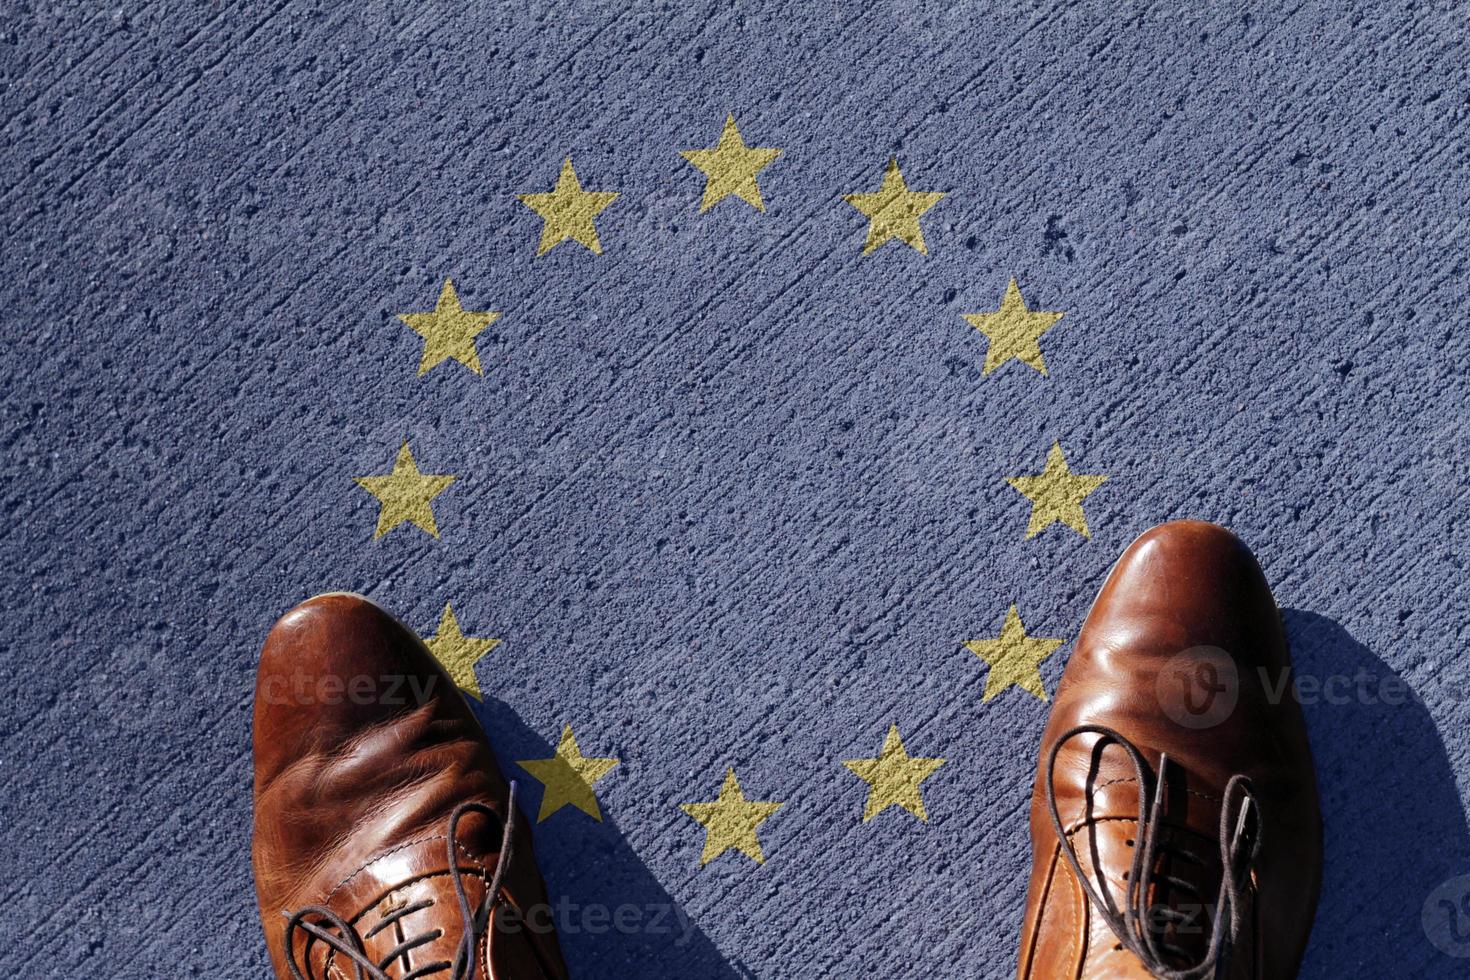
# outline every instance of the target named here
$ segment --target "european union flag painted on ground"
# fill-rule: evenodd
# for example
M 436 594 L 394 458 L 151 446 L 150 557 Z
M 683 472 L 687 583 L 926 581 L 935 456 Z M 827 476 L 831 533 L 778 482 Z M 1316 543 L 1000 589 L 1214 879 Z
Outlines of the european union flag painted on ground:
M 506 773 L 520 779 L 571 970 L 582 977 L 1002 976 L 1013 970 L 1029 862 L 1026 815 L 1046 702 L 1108 563 L 1144 527 L 1185 515 L 1226 522 L 1255 548 L 1286 612 L 1323 791 L 1327 874 L 1306 976 L 1459 976 L 1470 953 L 1469 735 L 1470 422 L 1465 20 L 1450 4 L 879 3 L 398 5 L 220 1 L 207 4 L 13 4 L 2 17 L 4 420 L 3 926 L 16 976 L 262 976 L 268 970 L 250 880 L 249 702 L 260 639 L 283 609 L 327 588 L 364 592 L 418 628 L 477 705 Z

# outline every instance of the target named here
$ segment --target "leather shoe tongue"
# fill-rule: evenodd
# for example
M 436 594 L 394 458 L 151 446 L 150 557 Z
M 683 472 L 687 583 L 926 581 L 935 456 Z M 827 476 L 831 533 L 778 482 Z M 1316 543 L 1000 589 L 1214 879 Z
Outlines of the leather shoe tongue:
M 1208 946 L 1221 877 L 1218 837 L 1218 803 L 1202 792 L 1192 792 L 1178 770 L 1169 777 L 1162 819 L 1155 831 L 1157 842 L 1145 923 L 1175 966 L 1187 966 L 1200 960 Z M 1057 799 L 1059 815 L 1082 867 L 1096 888 L 1105 883 L 1117 908 L 1125 908 L 1135 859 L 1146 840 L 1138 821 L 1140 790 L 1133 767 L 1110 748 L 1098 758 L 1087 751 L 1072 759 L 1064 780 L 1062 758 L 1058 758 Z M 1093 868 L 1101 869 L 1104 881 L 1099 882 Z

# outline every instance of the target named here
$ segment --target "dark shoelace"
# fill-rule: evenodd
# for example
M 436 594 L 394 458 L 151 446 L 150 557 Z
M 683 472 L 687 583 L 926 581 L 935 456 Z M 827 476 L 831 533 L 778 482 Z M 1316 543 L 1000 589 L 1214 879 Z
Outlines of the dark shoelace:
M 455 960 L 429 963 L 403 975 L 399 980 L 413 980 L 449 970 L 452 980 L 461 980 L 474 976 L 480 939 L 487 928 L 504 882 L 504 876 L 512 858 L 516 805 L 516 782 L 511 780 L 497 865 L 479 909 L 471 909 L 456 854 L 456 839 L 459 820 L 468 812 L 477 812 L 499 819 L 494 810 L 484 804 L 471 802 L 458 805 L 448 818 L 447 841 L 449 872 L 460 908 L 463 932 Z M 308 934 L 307 949 L 313 939 L 330 946 L 353 967 L 356 980 L 394 980 L 386 971 L 391 964 L 409 951 L 438 939 L 443 931 L 436 930 L 401 943 L 375 964 L 367 955 L 364 939 L 352 925 L 325 906 L 312 905 L 289 914 L 284 940 L 287 963 L 295 980 L 310 980 L 300 969 L 293 941 L 297 929 Z M 433 901 L 429 900 L 411 904 L 389 913 L 366 934 L 371 938 L 408 915 L 432 907 Z
M 1046 773 L 1047 804 L 1061 850 L 1095 908 L 1124 947 L 1131 951 L 1159 980 L 1203 980 L 1222 971 L 1242 924 L 1241 901 L 1245 882 L 1261 844 L 1260 809 L 1247 778 L 1237 773 L 1228 780 L 1221 803 L 1219 842 L 1222 876 L 1208 944 L 1201 959 L 1185 967 L 1172 966 L 1166 958 L 1185 959 L 1186 951 L 1156 936 L 1151 924 L 1159 920 L 1177 925 L 1191 918 L 1175 908 L 1149 905 L 1156 881 L 1198 894 L 1196 886 L 1176 876 L 1156 875 L 1155 866 L 1160 853 L 1161 815 L 1169 760 L 1167 754 L 1161 755 L 1157 775 L 1152 774 L 1140 750 L 1115 730 L 1099 725 L 1081 725 L 1068 730 L 1051 746 Z M 1084 873 L 1072 842 L 1064 831 L 1055 799 L 1054 775 L 1058 751 L 1073 737 L 1090 733 L 1102 735 L 1098 749 L 1112 741 L 1127 750 L 1139 785 L 1138 834 L 1123 909 L 1119 909 L 1099 872 L 1097 889 Z M 1182 854 L 1194 863 L 1204 863 L 1197 855 Z M 1255 826 L 1248 834 L 1247 825 L 1253 814 Z

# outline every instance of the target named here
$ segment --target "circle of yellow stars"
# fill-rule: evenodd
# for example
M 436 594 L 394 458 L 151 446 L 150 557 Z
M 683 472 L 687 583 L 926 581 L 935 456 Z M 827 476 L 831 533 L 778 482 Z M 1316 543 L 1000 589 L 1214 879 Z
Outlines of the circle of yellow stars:
M 888 160 L 877 189 L 843 193 L 841 200 L 868 221 L 859 256 L 870 256 L 892 243 L 925 257 L 930 252 L 921 221 L 949 192 L 912 189 L 896 156 Z M 542 222 L 534 255 L 541 257 L 571 242 L 597 257 L 604 253 L 597 220 L 620 199 L 620 192 L 586 188 L 570 156 L 565 157 L 552 189 L 518 194 L 517 199 Z M 701 215 L 732 199 L 762 214 L 767 210 L 760 179 L 784 152 L 782 148 L 749 145 L 731 113 L 713 146 L 678 151 L 680 156 L 705 178 L 698 210 Z M 959 314 L 986 342 L 982 376 L 988 378 L 1013 360 L 1043 378 L 1050 377 L 1041 342 L 1066 313 L 1030 307 L 1015 276 L 1008 278 L 997 309 Z M 842 760 L 841 765 L 867 787 L 860 821 L 867 825 L 891 809 L 928 822 L 921 785 L 947 762 L 942 758 L 910 755 L 897 725 L 891 724 L 875 757 Z M 453 280 L 445 277 L 432 310 L 399 313 L 396 318 L 423 341 L 416 372 L 421 377 L 450 361 L 483 378 L 477 338 L 503 315 L 500 311 L 464 308 Z M 1083 503 L 1108 477 L 1073 471 L 1059 442 L 1053 442 L 1040 472 L 1010 476 L 1004 481 L 1031 504 L 1024 536 L 1028 541 L 1058 524 L 1086 539 L 1092 536 Z M 701 867 L 732 851 L 760 865 L 766 860 L 758 831 L 786 803 L 749 798 L 731 766 L 714 800 L 680 803 L 680 809 L 705 830 Z M 405 439 L 388 473 L 353 478 L 378 504 L 374 541 L 407 524 L 438 540 L 440 532 L 432 504 L 459 477 L 422 471 Z M 600 822 L 603 814 L 594 787 L 622 763 L 617 757 L 585 756 L 571 725 L 565 723 L 553 756 L 516 763 L 543 786 L 537 823 L 569 808 Z M 1005 614 L 997 637 L 964 641 L 964 647 L 987 665 L 982 701 L 988 703 L 1013 686 L 1042 701 L 1049 700 L 1040 667 L 1066 640 L 1029 635 L 1014 603 Z M 502 640 L 466 635 L 450 603 L 445 604 L 435 633 L 423 642 L 467 698 L 484 699 L 474 666 L 502 644 Z

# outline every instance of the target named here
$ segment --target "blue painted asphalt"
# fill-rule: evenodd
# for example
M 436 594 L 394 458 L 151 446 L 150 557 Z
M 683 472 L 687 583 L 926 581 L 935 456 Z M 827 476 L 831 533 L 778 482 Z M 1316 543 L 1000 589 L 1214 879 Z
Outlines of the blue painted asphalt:
M 1186 515 L 1225 522 L 1255 547 L 1282 604 L 1303 674 L 1403 680 L 1418 696 L 1403 706 L 1365 695 L 1306 707 L 1328 815 L 1326 889 L 1305 976 L 1464 976 L 1435 889 L 1470 871 L 1467 541 L 1470 537 L 1470 335 L 1466 331 L 1467 99 L 1463 16 L 1438 3 L 1312 4 L 1244 12 L 1232 5 L 933 2 L 482 6 L 223 2 L 13 5 L 0 20 L 4 499 L 1 920 L 14 973 L 35 976 L 263 976 L 268 968 L 250 881 L 250 699 L 257 648 L 273 618 L 309 593 L 338 588 L 365 592 L 428 634 L 449 600 L 466 632 L 505 641 L 479 667 L 487 728 L 505 762 L 548 754 L 568 722 L 586 753 L 623 760 L 598 786 L 604 823 L 567 808 L 535 829 L 551 893 L 570 906 L 668 908 L 672 933 L 563 931 L 576 976 L 1002 976 L 1012 970 L 1029 861 L 1025 815 L 1045 705 L 1016 688 L 982 704 L 985 669 L 961 644 L 995 634 L 1013 602 L 1032 633 L 1072 639 L 1109 563 L 1146 526 Z M 460 477 L 435 503 L 440 540 L 405 526 L 374 542 L 375 506 L 352 477 L 385 472 L 405 437 L 424 471 Z M 894 722 L 912 753 L 948 760 L 924 785 L 927 825 L 896 809 L 862 824 L 863 786 L 839 761 L 874 754 Z M 731 853 L 700 869 L 701 830 L 677 804 L 713 799 L 730 765 L 751 797 L 788 804 L 761 828 L 765 865 Z M 394 314 L 429 308 L 447 276 L 469 308 L 504 312 L 479 339 L 483 378 L 449 362 L 418 378 L 422 342 Z M 732 198 L 700 215 L 701 176 L 677 151 L 713 145 L 729 112 L 750 144 L 784 150 L 760 176 L 764 214 Z M 1014 361 L 984 376 L 985 341 L 959 314 L 994 309 L 1011 275 L 1034 307 L 1067 314 L 1042 341 L 1048 377 Z M 1110 478 L 1086 503 L 1090 539 L 1057 525 L 1027 541 L 1027 505 L 1004 478 L 1038 472 L 1055 440 L 1076 470 Z M 569 153 L 585 186 L 622 195 L 597 219 L 602 256 L 568 242 L 536 258 L 540 221 L 515 195 L 549 190 Z M 876 189 L 892 155 L 913 189 L 948 192 L 922 220 L 928 256 L 895 241 L 862 257 L 866 222 L 841 196 Z M 1053 688 L 1070 644 L 1042 667 Z

